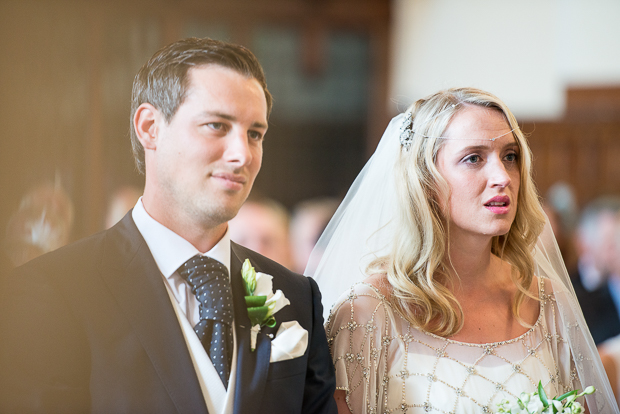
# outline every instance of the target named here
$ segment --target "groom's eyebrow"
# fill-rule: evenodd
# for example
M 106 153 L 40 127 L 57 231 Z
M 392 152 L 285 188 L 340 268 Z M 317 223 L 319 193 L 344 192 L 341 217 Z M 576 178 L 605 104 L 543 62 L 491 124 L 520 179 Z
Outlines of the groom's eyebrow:
M 211 111 L 206 111 L 201 114 L 201 115 L 206 117 L 207 116 L 214 116 L 228 120 L 232 122 L 236 122 L 238 120 L 235 116 L 228 114 L 219 112 Z M 268 125 L 265 123 L 257 121 L 254 121 L 251 125 L 252 128 L 268 129 Z

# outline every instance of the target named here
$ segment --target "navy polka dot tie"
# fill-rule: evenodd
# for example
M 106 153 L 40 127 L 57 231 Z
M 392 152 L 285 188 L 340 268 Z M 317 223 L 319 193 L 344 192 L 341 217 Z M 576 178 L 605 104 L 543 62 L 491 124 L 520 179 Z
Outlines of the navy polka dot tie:
M 194 329 L 208 354 L 226 388 L 227 388 L 233 352 L 233 306 L 231 285 L 227 268 L 217 260 L 204 256 L 196 255 L 183 264 L 179 269 L 180 276 L 187 281 L 199 303 L 200 320 Z

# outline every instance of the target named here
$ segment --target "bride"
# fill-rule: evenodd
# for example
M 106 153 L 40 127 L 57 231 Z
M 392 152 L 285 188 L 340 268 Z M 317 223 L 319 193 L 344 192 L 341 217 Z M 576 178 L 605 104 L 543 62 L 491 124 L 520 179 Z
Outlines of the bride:
M 548 396 L 553 397 L 594 384 L 598 391 L 585 402 L 591 414 L 619 412 L 573 291 L 531 177 L 531 155 L 527 142 L 511 112 L 499 98 L 481 90 L 464 88 L 442 91 L 416 102 L 408 111 L 392 120 L 371 160 L 362 171 L 318 243 L 310 262 L 319 264 L 306 270 L 319 282 L 326 308 L 332 307 L 326 327 L 337 378 L 336 398 L 340 413 L 495 413 L 501 400 L 515 401 L 521 392 L 534 392 L 540 380 Z

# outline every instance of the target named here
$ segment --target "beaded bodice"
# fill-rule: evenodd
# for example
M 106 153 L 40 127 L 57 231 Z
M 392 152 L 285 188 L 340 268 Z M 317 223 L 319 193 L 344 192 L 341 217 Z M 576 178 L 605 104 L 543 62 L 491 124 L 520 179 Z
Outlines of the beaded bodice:
M 488 413 L 496 411 L 498 402 L 505 399 L 514 400 L 522 392 L 532 392 L 540 379 L 548 395 L 555 396 L 580 387 L 568 344 L 564 337 L 563 330 L 551 289 L 540 279 L 540 312 L 536 324 L 523 335 L 507 341 L 484 344 L 463 343 L 440 337 L 417 329 L 404 319 L 377 289 L 367 284 L 356 284 L 335 304 L 327 324 L 327 334 L 336 370 L 337 388 L 346 391 L 348 405 L 353 413 L 441 413 L 445 414 Z

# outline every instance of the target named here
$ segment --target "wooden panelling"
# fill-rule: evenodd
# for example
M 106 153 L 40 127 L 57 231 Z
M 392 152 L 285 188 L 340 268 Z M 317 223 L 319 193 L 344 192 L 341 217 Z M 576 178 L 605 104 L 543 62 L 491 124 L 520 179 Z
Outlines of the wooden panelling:
M 570 91 L 566 118 L 557 122 L 525 122 L 522 126 L 524 132 L 530 132 L 529 141 L 534 157 L 535 180 L 541 194 L 544 195 L 548 188 L 557 181 L 567 182 L 574 187 L 578 203 L 582 206 L 598 196 L 609 194 L 620 194 L 620 113 L 614 105 L 620 106 L 620 100 L 607 99 L 611 96 L 618 96 L 615 89 L 609 90 L 598 90 L 602 98 L 597 100 L 595 91 Z M 597 102 L 606 102 L 604 111 L 593 110 Z
M 336 125 L 334 131 L 352 133 L 357 142 L 342 152 L 349 159 L 333 161 L 336 166 L 350 164 L 346 172 L 327 166 L 308 166 L 340 176 L 340 181 L 317 174 L 319 182 L 310 170 L 299 172 L 311 186 L 294 181 L 296 175 L 283 172 L 283 158 L 328 160 L 328 155 L 340 152 L 328 148 L 323 154 L 318 148 L 312 159 L 303 146 L 288 145 L 288 153 L 273 149 L 272 165 L 264 168 L 265 178 L 257 183 L 290 205 L 336 184 L 347 185 L 365 159 L 364 147 L 373 148 L 388 120 L 385 106 L 387 91 L 390 2 L 385 0 L 98 0 L 5 0 L 0 3 L 0 49 L 3 57 L 0 66 L 1 106 L 0 117 L 4 135 L 0 143 L 0 181 L 3 196 L 0 200 L 0 231 L 4 229 L 9 216 L 15 210 L 19 200 L 30 187 L 59 175 L 75 203 L 76 217 L 74 238 L 80 238 L 101 228 L 107 197 L 118 185 L 139 185 L 143 182 L 132 166 L 129 145 L 129 104 L 132 79 L 140 65 L 158 48 L 183 36 L 185 28 L 193 22 L 225 26 L 231 35 L 226 40 L 251 46 L 258 27 L 286 27 L 301 31 L 306 37 L 301 64 L 309 74 L 321 72 L 326 62 L 326 33 L 345 32 L 369 39 L 368 87 L 366 113 L 358 124 Z M 327 131 L 331 124 L 320 118 L 303 125 L 280 124 L 282 131 L 294 131 L 307 125 L 317 126 L 317 131 Z M 320 139 L 333 143 L 328 134 Z M 351 143 L 350 139 L 342 138 L 342 144 Z M 278 177 L 272 181 L 265 180 L 271 176 Z

